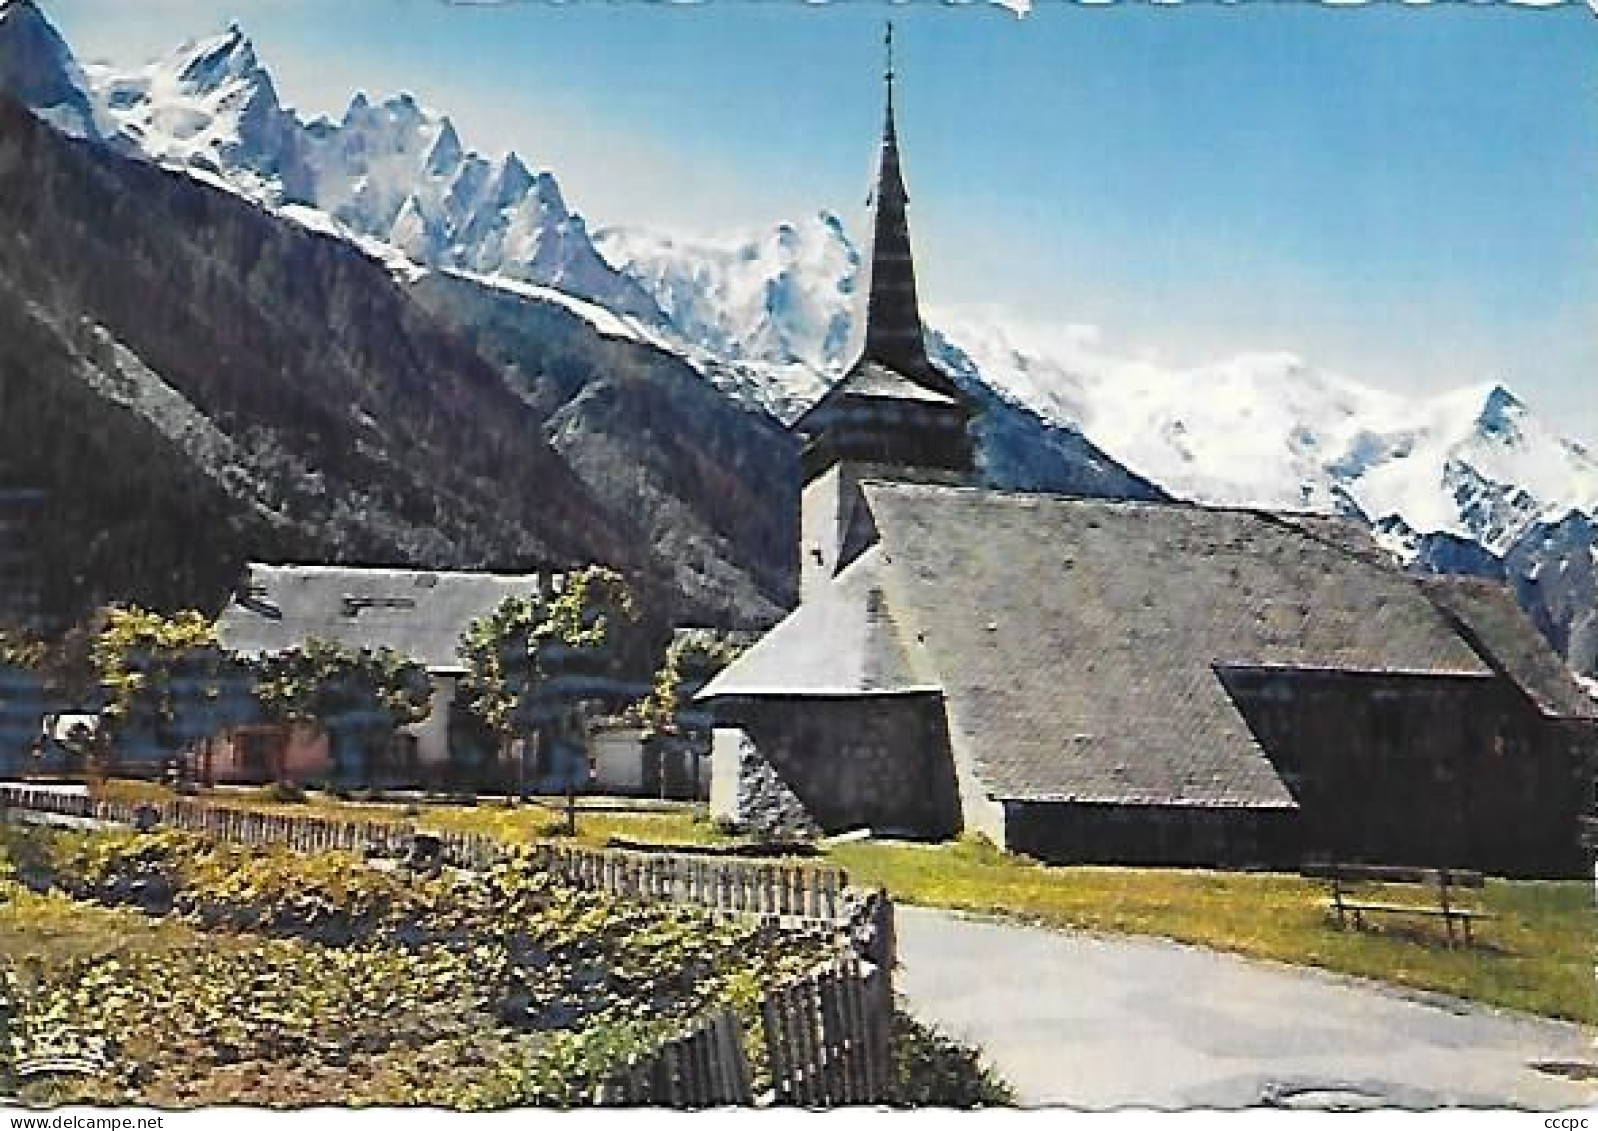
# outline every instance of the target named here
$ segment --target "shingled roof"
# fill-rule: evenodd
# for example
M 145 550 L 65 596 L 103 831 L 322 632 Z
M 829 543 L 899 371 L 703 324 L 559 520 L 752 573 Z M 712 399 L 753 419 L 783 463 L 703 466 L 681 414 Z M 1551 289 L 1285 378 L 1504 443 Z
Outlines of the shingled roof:
M 1517 604 L 1511 591 L 1501 583 L 1477 578 L 1452 576 L 1422 579 L 1421 584 L 1432 600 L 1456 622 L 1461 633 L 1490 665 L 1513 681 L 1546 717 L 1590 720 L 1598 719 L 1598 702 L 1582 690 L 1571 672 Z
M 862 486 L 881 540 L 812 611 L 808 603 L 704 693 L 780 694 L 806 683 L 805 672 L 834 673 L 858 661 L 852 646 L 865 638 L 862 592 L 881 593 L 876 619 L 906 651 L 903 671 L 923 673 L 911 686 L 935 685 L 944 693 L 952 736 L 967 749 L 988 793 L 996 799 L 1290 808 L 1294 802 L 1226 691 L 1217 672 L 1235 667 L 1490 678 L 1492 671 L 1409 577 L 1351 552 L 1338 528 L 1241 510 L 1086 499 L 870 480 Z
M 878 527 L 904 622 L 917 631 L 942 679 L 952 730 L 964 734 L 983 782 L 994 798 L 1268 806 L 1291 805 L 1291 797 L 1226 692 L 1215 669 L 1235 666 L 1487 676 L 1488 669 L 1405 576 L 1364 563 L 1301 528 L 1255 513 L 1178 505 L 1112 502 L 911 484 L 869 483 L 864 489 Z
M 533 596 L 552 581 L 550 575 L 519 575 L 327 566 L 251 564 L 246 583 L 222 613 L 217 626 L 223 647 L 249 656 L 287 650 L 314 638 L 355 648 L 391 648 L 439 673 L 463 668 L 457 651 L 460 637 L 471 621 L 492 612 L 509 596 Z
M 827 697 L 938 691 L 938 683 L 915 673 L 890 605 L 882 589 L 880 549 L 870 550 L 849 566 L 821 594 L 801 606 L 712 681 L 695 697 L 702 700 L 736 696 Z

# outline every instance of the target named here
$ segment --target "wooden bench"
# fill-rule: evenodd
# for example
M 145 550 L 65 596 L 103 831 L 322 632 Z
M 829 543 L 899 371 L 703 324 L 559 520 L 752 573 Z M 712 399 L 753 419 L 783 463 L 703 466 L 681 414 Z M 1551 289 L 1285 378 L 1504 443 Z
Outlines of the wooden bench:
M 1329 881 L 1331 894 L 1327 907 L 1335 913 L 1339 928 L 1345 928 L 1350 917 L 1356 929 L 1363 929 L 1366 914 L 1385 914 L 1443 918 L 1450 947 L 1456 942 L 1455 923 L 1460 924 L 1466 946 L 1473 944 L 1472 927 L 1474 921 L 1494 917 L 1488 912 L 1456 902 L 1460 889 L 1478 891 L 1484 887 L 1484 875 L 1478 871 L 1378 865 L 1323 863 L 1308 865 L 1302 870 L 1305 876 Z M 1381 901 L 1370 889 L 1390 885 L 1415 885 L 1430 888 L 1435 897 L 1431 904 Z

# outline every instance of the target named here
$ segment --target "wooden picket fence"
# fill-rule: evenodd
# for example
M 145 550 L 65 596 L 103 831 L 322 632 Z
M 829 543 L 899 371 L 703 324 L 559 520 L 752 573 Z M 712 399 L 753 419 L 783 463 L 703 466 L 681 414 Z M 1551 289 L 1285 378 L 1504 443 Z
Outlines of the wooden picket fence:
M 522 859 L 576 887 L 630 900 L 680 903 L 722 914 L 757 916 L 793 928 L 825 931 L 836 944 L 835 956 L 813 971 L 767 991 L 759 1006 L 769 1090 L 756 1097 L 743 1028 L 735 1015 L 723 1010 L 701 1018 L 648 1054 L 634 1058 L 595 1091 L 595 1103 L 696 1108 L 749 1104 L 819 1107 L 886 1103 L 891 1097 L 892 972 L 896 953 L 892 903 L 885 892 L 850 888 L 842 869 L 747 859 L 627 851 L 542 842 L 524 847 Z M 422 839 L 431 838 L 445 859 L 462 867 L 483 867 L 508 859 L 506 846 L 480 834 L 418 832 L 410 821 L 338 820 L 317 816 L 268 813 L 179 799 L 157 804 L 99 800 L 86 795 L 11 786 L 0 788 L 0 807 L 145 828 L 153 823 L 247 845 L 281 844 L 305 852 L 341 850 L 396 857 L 412 851 Z
M 863 972 L 857 958 L 842 959 L 768 993 L 760 1005 L 774 1103 L 818 1108 L 883 1103 L 890 1098 L 892 1079 L 891 1044 L 891 994 L 885 999 L 877 980 L 886 978 L 885 971 Z
M 674 902 L 720 912 L 831 923 L 847 912 L 847 874 L 834 867 L 734 858 L 648 852 L 540 842 L 525 847 L 532 866 L 553 874 L 569 885 L 626 899 Z M 475 833 L 418 831 L 414 822 L 384 818 L 346 819 L 264 812 L 178 798 L 158 803 L 97 800 L 87 795 L 11 786 L 0 788 L 0 806 L 132 826 L 149 821 L 227 841 L 251 845 L 283 844 L 297 851 L 315 852 L 338 849 L 392 857 L 409 852 L 419 836 L 436 840 L 446 860 L 461 867 L 485 868 L 506 859 L 506 844 L 493 837 Z
M 846 911 L 847 876 L 842 870 L 828 866 L 786 864 L 772 861 L 594 848 L 542 842 L 530 848 L 536 865 L 580 889 L 600 891 L 622 898 L 683 903 L 719 912 L 788 919 L 808 919 L 832 924 Z
M 374 855 L 400 855 L 410 850 L 416 834 L 407 823 L 378 820 L 332 820 L 316 816 L 268 813 L 178 799 L 159 803 L 104 800 L 81 794 L 9 786 L 0 788 L 0 807 L 138 827 L 152 824 L 185 830 L 225 841 L 250 845 L 282 844 L 296 851 L 313 852 L 336 850 L 356 851 Z
M 693 1108 L 725 1106 L 799 1106 L 811 1108 L 885 1104 L 893 1100 L 892 1023 L 894 1005 L 892 985 L 893 949 L 892 904 L 885 894 L 878 891 L 859 901 L 846 922 L 838 924 L 844 942 L 837 956 L 804 975 L 767 990 L 758 1005 L 769 1089 L 755 1097 L 749 1089 L 754 1070 L 748 1059 L 739 1019 L 725 1010 L 699 1020 L 646 1056 L 636 1056 L 596 1090 L 595 1103 L 610 1106 L 648 1105 Z
M 668 1040 L 647 1057 L 633 1057 L 624 1068 L 598 1088 L 593 1100 L 597 1106 L 656 1106 L 687 1109 L 753 1105 L 755 1098 L 742 1027 L 736 1015 L 727 1010 L 719 1010 Z

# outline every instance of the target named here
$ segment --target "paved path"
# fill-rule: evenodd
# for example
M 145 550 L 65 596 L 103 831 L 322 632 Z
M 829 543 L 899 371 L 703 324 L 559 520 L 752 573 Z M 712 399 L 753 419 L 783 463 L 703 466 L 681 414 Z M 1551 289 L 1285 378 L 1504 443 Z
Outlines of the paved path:
M 1460 1003 L 1152 939 L 1090 935 L 1003 924 L 903 906 L 898 911 L 901 969 L 897 981 L 915 1013 L 955 1036 L 980 1044 L 1026 1105 L 1059 1104 L 1092 1109 L 1134 1106 L 1155 1108 L 1281 1106 L 1512 1106 L 1547 1109 L 1598 1104 L 1598 1085 L 1535 1069 L 1535 1063 L 1598 1063 L 1590 1029 Z

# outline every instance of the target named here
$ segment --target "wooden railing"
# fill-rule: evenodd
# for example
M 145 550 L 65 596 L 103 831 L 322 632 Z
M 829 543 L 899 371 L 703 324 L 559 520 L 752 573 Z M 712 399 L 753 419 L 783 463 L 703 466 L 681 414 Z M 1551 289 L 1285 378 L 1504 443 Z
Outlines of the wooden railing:
M 836 945 L 835 955 L 819 967 L 783 985 L 768 988 L 759 1005 L 769 1091 L 756 1098 L 743 1030 L 736 1016 L 724 1010 L 699 1019 L 647 1055 L 633 1058 L 595 1092 L 595 1103 L 696 1108 L 757 1103 L 819 1107 L 886 1103 L 891 1097 L 892 973 L 895 961 L 893 906 L 885 892 L 850 889 L 842 869 L 747 859 L 637 852 L 541 842 L 523 848 L 530 866 L 548 871 L 572 886 L 627 899 L 685 904 L 723 914 L 753 915 L 828 933 Z M 182 799 L 153 803 L 99 800 L 89 796 L 23 787 L 0 787 L 0 807 L 140 827 L 166 826 L 247 845 L 281 844 L 303 852 L 341 850 L 388 856 L 412 852 L 430 840 L 446 860 L 463 867 L 483 867 L 508 859 L 506 844 L 483 834 L 417 831 L 413 822 L 379 818 L 360 820 L 268 813 Z
M 864 969 L 858 959 L 845 958 L 766 994 L 761 1010 L 774 1103 L 818 1108 L 886 1102 L 891 1096 L 891 994 L 884 995 L 877 981 L 886 979 L 885 971 Z
M 653 1105 L 692 1108 L 735 1105 L 829 1107 L 888 1104 L 895 1094 L 892 1049 L 894 935 L 892 902 L 879 891 L 857 901 L 847 919 L 838 923 L 839 953 L 812 971 L 766 990 L 758 1005 L 769 1088 L 759 1096 L 749 1095 L 747 1082 L 754 1077 L 737 1017 L 725 1011 L 700 1019 L 647 1055 L 633 1057 L 597 1090 L 594 1102 L 605 1105 Z M 731 1040 L 725 1030 L 730 1025 L 737 1031 Z

